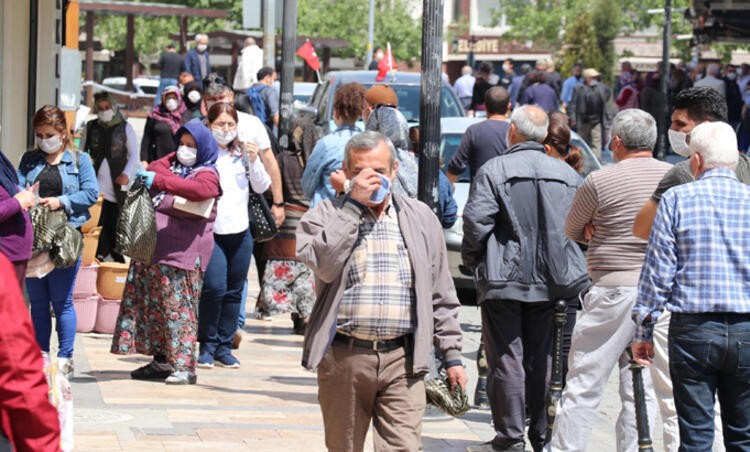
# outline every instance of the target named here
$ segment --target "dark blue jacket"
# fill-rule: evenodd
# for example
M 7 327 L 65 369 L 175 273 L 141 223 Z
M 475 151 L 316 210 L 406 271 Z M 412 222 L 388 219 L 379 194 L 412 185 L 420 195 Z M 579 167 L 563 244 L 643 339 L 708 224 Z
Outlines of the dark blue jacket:
M 197 50 L 193 48 L 186 54 L 185 61 L 186 70 L 194 76 L 196 82 L 200 83 L 203 79 L 200 68 L 201 68 Z M 204 54 L 207 60 L 207 70 L 206 75 L 212 72 L 210 64 L 210 58 L 207 50 Z
M 453 196 L 454 190 L 452 184 L 443 172 L 444 171 L 439 171 L 438 189 L 439 195 L 439 211 L 441 224 L 443 228 L 451 228 L 455 223 L 457 219 L 457 204 Z
M 558 99 L 556 91 L 549 85 L 545 83 L 536 83 L 523 90 L 519 99 L 519 104 L 524 105 L 528 104 L 537 105 L 547 113 L 558 110 Z

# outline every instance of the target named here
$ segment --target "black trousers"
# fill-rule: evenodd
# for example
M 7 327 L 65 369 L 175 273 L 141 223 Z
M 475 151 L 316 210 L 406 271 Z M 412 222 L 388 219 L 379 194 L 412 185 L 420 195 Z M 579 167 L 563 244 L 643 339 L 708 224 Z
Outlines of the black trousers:
M 102 260 L 111 254 L 114 261 L 124 263 L 125 261 L 122 255 L 115 251 L 116 243 L 116 232 L 120 209 L 118 203 L 105 200 L 103 202 L 99 224 L 102 228 L 96 252 L 97 259 Z
M 531 419 L 528 434 L 531 445 L 536 449 L 543 445 L 547 427 L 545 403 L 551 369 L 551 347 L 553 335 L 554 302 L 523 302 L 504 300 L 487 300 L 481 304 L 484 341 L 489 371 L 487 389 L 496 435 L 492 442 L 497 447 L 505 447 L 524 441 L 526 411 Z

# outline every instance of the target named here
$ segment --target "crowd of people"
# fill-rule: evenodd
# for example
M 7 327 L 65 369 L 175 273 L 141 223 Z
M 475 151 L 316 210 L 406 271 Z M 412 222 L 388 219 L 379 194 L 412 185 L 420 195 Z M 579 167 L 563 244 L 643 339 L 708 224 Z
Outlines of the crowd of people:
M 151 109 L 139 148 L 134 130 L 112 97 L 98 94 L 78 149 L 59 107 L 44 106 L 33 115 L 35 147 L 24 154 L 17 168 L 0 153 L 0 277 L 13 282 L 12 296 L 25 284 L 30 300 L 30 318 L 41 358 L 20 360 L 17 365 L 56 366 L 63 375 L 74 376 L 75 309 L 72 294 L 81 258 L 44 275 L 26 273 L 40 255 L 33 245 L 46 226 L 38 223 L 36 209 L 64 212 L 68 224 L 79 231 L 99 195 L 103 197 L 97 258 L 124 262 L 115 235 L 127 189 L 137 180 L 147 188 L 155 210 L 156 246 L 150 263 L 131 259 L 110 351 L 118 355 L 137 353 L 153 357 L 151 362 L 130 372 L 133 379 L 153 380 L 172 385 L 196 384 L 199 372 L 242 366 L 231 350 L 241 344 L 252 256 L 258 269 L 260 293 L 254 309 L 259 318 L 291 314 L 295 332 L 305 335 L 301 365 L 317 372 L 318 396 L 329 450 L 363 450 L 366 435 L 372 425 L 375 450 L 419 450 L 425 405 L 425 377 L 435 357 L 452 391 L 468 386 L 461 356 L 463 337 L 457 314 L 460 309 L 447 258 L 443 232 L 458 220 L 452 184 L 469 167 L 471 190 L 463 213 L 462 263 L 474 274 L 481 317 L 488 401 L 495 438 L 469 450 L 524 451 L 526 435 L 533 450 L 585 451 L 609 375 L 616 365 L 622 405 L 616 428 L 618 451 L 638 449 L 635 407 L 629 364 L 632 358 L 651 367 L 643 374 L 648 416 L 652 428 L 663 428 L 665 450 L 740 450 L 750 442 L 750 162 L 739 153 L 726 82 L 719 88 L 716 67 L 709 65 L 703 83 L 673 91 L 669 141 L 675 152 L 689 158 L 673 166 L 652 157 L 657 139 L 656 118 L 639 103 L 643 93 L 639 75 L 624 65 L 615 85 L 616 103 L 622 110 L 609 117 L 610 92 L 595 69 L 576 67 L 570 79 L 563 80 L 551 63 L 541 61 L 534 71 L 515 75 L 512 60 L 504 63 L 505 77 L 482 64 L 470 89 L 471 68 L 455 84 L 460 99 L 475 114 L 483 112 L 487 119 L 470 126 L 452 160 L 440 171 L 436 212 L 417 200 L 419 127 L 410 127 L 398 106 L 398 95 L 386 83 L 367 88 L 355 82 L 342 85 L 333 96 L 334 130 L 324 137 L 310 120 L 293 118 L 286 149 L 280 149 L 273 132 L 278 123 L 278 99 L 271 91 L 273 68 L 258 67 L 254 78 L 242 76 L 233 83 L 210 71 L 205 35 L 198 35 L 184 70 L 162 87 L 156 105 Z M 562 332 L 562 373 L 565 385 L 553 424 L 548 407 L 555 304 L 563 300 L 567 321 Z M 608 147 L 616 163 L 583 177 L 581 153 L 571 146 L 571 130 Z M 268 210 L 279 232 L 271 240 L 256 242 L 246 206 L 258 195 L 267 197 Z M 57 361 L 49 359 L 52 307 L 58 336 Z M 163 64 L 183 69 L 166 50 Z M 652 419 L 658 410 L 664 426 L 655 426 Z M 244 55 L 258 55 L 250 40 Z M 713 411 L 717 391 L 721 415 Z

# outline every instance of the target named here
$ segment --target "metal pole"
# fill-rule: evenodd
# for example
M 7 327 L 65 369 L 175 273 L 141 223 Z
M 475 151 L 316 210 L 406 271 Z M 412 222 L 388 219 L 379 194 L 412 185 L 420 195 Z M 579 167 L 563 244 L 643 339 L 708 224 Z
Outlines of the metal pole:
M 441 129 L 440 124 L 440 114 L 442 79 L 441 75 L 443 34 L 443 18 L 444 0 L 423 0 L 423 25 L 421 67 L 422 71 L 421 82 L 420 111 L 420 141 L 418 185 L 418 199 L 428 205 L 437 213 L 438 199 L 438 179 Z
M 265 60 L 265 64 L 270 67 L 275 68 L 275 14 L 276 0 L 264 0 L 264 20 L 263 49 Z
M 287 134 L 291 127 L 292 116 L 293 112 L 293 89 L 296 52 L 297 0 L 284 0 L 283 5 L 282 53 L 282 61 L 280 107 L 280 120 L 278 130 L 279 143 L 283 149 L 288 148 L 288 138 Z
M 369 13 L 368 34 L 368 38 L 366 48 L 365 69 L 369 69 L 369 66 L 373 59 L 374 31 L 374 22 L 375 0 L 369 0 Z
M 664 13 L 663 42 L 662 69 L 662 73 L 660 83 L 661 113 L 659 119 L 657 117 L 659 133 L 657 151 L 657 156 L 662 158 L 666 155 L 667 147 L 667 126 L 670 113 L 669 90 L 669 64 L 671 41 L 671 0 L 665 0 Z

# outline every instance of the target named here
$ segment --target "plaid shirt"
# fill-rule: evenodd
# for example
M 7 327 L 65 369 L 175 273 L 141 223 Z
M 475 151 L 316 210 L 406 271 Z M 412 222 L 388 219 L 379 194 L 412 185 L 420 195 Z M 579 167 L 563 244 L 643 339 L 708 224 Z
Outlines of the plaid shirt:
M 638 286 L 638 299 L 634 307 L 632 316 L 637 325 L 634 340 L 639 341 L 652 341 L 653 326 L 665 307 L 671 312 L 688 313 L 750 313 L 750 187 L 738 182 L 735 172 L 728 169 L 713 169 L 705 172 L 698 181 L 670 189 L 662 198 L 654 221 Z
M 396 209 L 391 203 L 385 210 L 381 218 L 377 219 L 368 208 L 363 212 L 356 243 L 352 252 L 350 269 L 346 278 L 346 285 L 337 316 L 337 329 L 342 333 L 366 340 L 382 340 L 396 338 L 415 331 L 414 299 L 415 301 L 413 269 L 399 226 Z

